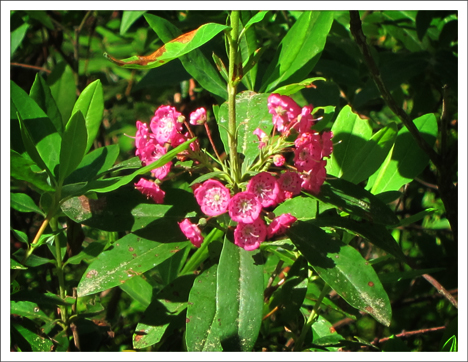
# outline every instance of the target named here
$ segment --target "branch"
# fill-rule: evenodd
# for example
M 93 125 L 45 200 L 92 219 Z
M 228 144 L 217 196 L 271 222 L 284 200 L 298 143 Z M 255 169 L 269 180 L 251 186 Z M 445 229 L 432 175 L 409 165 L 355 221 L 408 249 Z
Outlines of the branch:
M 445 330 L 446 326 L 439 326 L 441 327 L 436 327 L 411 331 L 408 332 L 404 331 L 399 334 L 395 335 L 394 336 L 393 338 L 397 337 L 398 338 L 402 338 L 416 335 L 421 334 L 443 330 Z M 370 342 L 374 345 L 379 343 L 383 343 L 387 341 L 393 337 L 386 337 L 381 339 L 380 339 Z
M 408 115 L 401 107 L 399 107 L 384 83 L 378 68 L 371 54 L 364 35 L 362 29 L 360 17 L 358 11 L 350 11 L 350 29 L 369 69 L 372 77 L 384 100 L 394 114 L 398 116 L 409 131 L 421 149 L 426 153 L 437 168 L 440 169 L 441 164 L 439 155 L 434 150 L 424 139 L 410 117 Z
M 454 297 L 441 285 L 438 281 L 428 274 L 423 274 L 422 277 L 423 277 L 437 289 L 439 293 L 443 295 L 454 307 L 458 309 L 458 304 Z
M 51 73 L 51 71 L 47 69 L 41 67 L 25 64 L 13 62 L 11 62 L 10 65 L 12 66 L 16 66 L 20 67 L 33 69 L 44 72 L 49 73 Z

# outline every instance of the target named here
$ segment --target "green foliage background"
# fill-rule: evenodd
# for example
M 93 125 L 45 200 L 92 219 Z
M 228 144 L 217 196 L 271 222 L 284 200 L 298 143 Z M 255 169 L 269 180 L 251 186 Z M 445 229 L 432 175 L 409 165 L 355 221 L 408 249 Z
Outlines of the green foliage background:
M 280 43 L 303 13 L 296 11 L 270 11 L 255 27 L 255 46 L 264 48 L 258 63 L 240 84 L 240 90 L 271 92 L 280 87 L 309 78 L 325 78 L 291 95 L 299 105 L 313 104 L 323 118 L 316 127 L 341 131 L 353 139 L 340 139 L 327 166 L 328 174 L 361 185 L 389 206 L 398 219 L 393 225 L 392 234 L 412 268 L 385 254 L 377 243 L 369 243 L 365 235 L 378 234 L 379 220 L 374 220 L 375 229 L 359 229 L 360 221 L 349 219 L 354 225 L 337 225 L 335 219 L 313 227 L 335 227 L 334 232 L 372 263 L 388 295 L 393 313 L 388 327 L 347 304 L 340 296 L 332 292 L 324 301 L 326 306 L 311 332 L 314 342 L 333 326 L 346 342 L 323 340 L 307 350 L 373 350 L 368 342 L 410 331 L 447 325 L 446 335 L 441 331 L 388 340 L 377 345 L 382 351 L 440 351 L 457 321 L 457 309 L 420 276 L 427 272 L 455 296 L 458 289 L 458 250 L 437 185 L 436 169 L 424 153 L 405 160 L 409 140 L 401 130 L 401 122 L 382 100 L 350 32 L 350 16 L 348 11 L 322 12 L 321 16 L 333 18 L 323 51 L 310 63 L 298 65 L 299 72 L 270 83 L 275 63 L 301 62 L 301 51 L 291 59 L 276 52 L 288 42 Z M 105 52 L 118 59 L 149 54 L 172 38 L 162 32 L 159 37 L 148 23 L 158 15 L 184 33 L 210 22 L 226 25 L 227 11 L 11 11 L 11 80 L 19 86 L 11 92 L 29 92 L 34 83 L 37 89 L 29 95 L 43 108 L 53 109 L 56 115 L 50 119 L 66 139 L 67 129 L 61 125 L 72 116 L 75 129 L 99 120 L 86 112 L 82 102 L 103 104 L 103 122 L 92 135 L 84 132 L 73 151 L 83 153 L 105 147 L 107 152 L 115 155 L 113 164 L 101 167 L 102 171 L 120 163 L 115 169 L 132 176 L 135 169 L 133 139 L 136 120 L 148 121 L 159 104 L 174 104 L 186 117 L 196 108 L 206 106 L 212 121 L 218 108 L 225 100 L 222 75 L 211 76 L 208 72 L 193 83 L 185 56 L 157 68 L 137 70 L 118 67 L 102 56 Z M 445 148 L 448 177 L 457 184 L 458 54 L 457 11 L 361 11 L 362 25 L 385 83 L 398 104 L 413 118 L 429 142 L 440 148 L 441 136 L 437 131 L 444 98 L 443 86 L 448 86 L 445 103 L 448 124 Z M 167 260 L 121 285 L 79 298 L 74 307 L 82 316 L 74 322 L 80 333 L 81 350 L 90 351 L 119 351 L 133 349 L 152 351 L 182 351 L 186 349 L 185 332 L 185 318 L 180 312 L 193 295 L 172 299 L 166 296 L 178 290 L 187 291 L 195 276 L 186 274 L 181 280 L 178 258 L 185 258 L 191 252 L 184 241 L 179 252 Z M 51 258 L 55 250 L 45 241 L 18 276 L 11 299 L 16 306 L 12 315 L 11 349 L 24 351 L 74 348 L 52 322 L 57 302 L 57 283 Z M 284 286 L 277 290 L 271 303 L 264 306 L 264 316 L 278 306 L 279 310 L 261 323 L 259 338 L 252 347 L 254 351 L 288 351 L 292 331 L 300 330 L 304 322 L 302 312 L 308 311 L 320 295 L 321 281 L 303 284 L 307 269 L 305 259 L 293 257 L 286 243 L 279 253 L 273 245 L 264 249 L 270 253 L 264 268 L 266 281 L 281 260 L 289 270 Z M 68 236 L 60 235 L 63 253 L 71 233 L 78 233 L 88 254 L 65 258 L 64 272 L 70 297 L 93 259 L 103 250 L 142 222 L 156 232 L 170 217 L 151 225 L 153 218 L 165 214 L 164 205 L 154 205 L 144 219 L 135 220 L 104 214 L 101 219 L 72 221 L 64 209 Z M 21 256 L 27 240 L 32 240 L 43 218 L 47 200 L 41 196 L 47 189 L 46 179 L 36 173 L 29 179 L 15 177 L 13 165 L 11 176 L 11 255 Z M 122 215 L 129 215 L 137 205 L 145 205 L 146 200 L 129 186 L 110 192 L 107 204 Z M 167 200 L 191 200 L 170 211 L 177 215 L 193 210 L 195 201 L 190 199 L 190 177 L 186 174 L 170 183 Z M 134 332 L 155 325 L 144 311 L 167 309 L 175 320 L 159 330 L 155 342 L 135 337 Z M 211 65 L 228 64 L 223 37 L 218 35 L 197 50 Z M 10 141 L 12 166 L 18 156 L 26 151 L 16 116 L 12 114 Z M 399 146 L 399 161 L 406 160 L 405 180 L 391 178 L 396 171 L 386 156 L 394 139 Z M 326 211 L 312 209 L 304 197 L 282 205 L 284 212 L 299 210 L 298 219 Z M 55 107 L 41 103 L 43 88 L 40 82 L 46 82 L 56 103 Z M 372 155 L 366 161 L 374 170 L 364 177 L 358 171 L 365 154 Z M 324 197 L 335 195 L 342 187 L 332 181 L 325 185 Z M 29 303 L 41 303 L 41 316 L 27 314 Z M 43 335 L 54 335 L 55 342 L 34 339 L 40 327 Z M 240 14 L 244 25 L 257 12 L 245 11 Z M 219 254 L 222 243 L 212 243 L 208 253 Z M 60 168 L 60 179 L 73 179 L 74 165 L 66 175 Z M 224 141 L 213 127 L 216 144 L 221 148 Z M 203 282 L 214 278 L 207 264 Z M 51 166 L 68 163 L 61 158 L 48 161 Z M 388 168 L 377 173 L 381 164 L 387 164 Z M 340 149 L 341 145 L 352 145 L 353 149 Z M 313 51 L 307 43 L 303 52 Z M 43 77 L 35 83 L 37 73 Z M 168 233 L 165 238 L 178 237 Z

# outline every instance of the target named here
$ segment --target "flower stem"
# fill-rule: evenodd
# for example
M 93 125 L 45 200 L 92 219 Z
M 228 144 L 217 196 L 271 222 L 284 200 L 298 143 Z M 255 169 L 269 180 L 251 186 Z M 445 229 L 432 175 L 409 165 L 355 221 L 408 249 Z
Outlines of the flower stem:
M 231 11 L 231 31 L 227 35 L 229 43 L 229 75 L 227 88 L 228 94 L 228 112 L 229 116 L 228 131 L 228 138 L 230 162 L 231 177 L 235 183 L 235 188 L 240 181 L 240 169 L 239 159 L 237 151 L 237 138 L 236 115 L 236 98 L 238 79 L 238 71 L 239 67 L 238 60 L 238 48 L 239 26 L 240 11 Z
M 60 297 L 64 300 L 66 296 L 66 292 L 64 276 L 63 271 L 62 257 L 60 243 L 58 234 L 54 239 L 55 246 L 56 250 L 56 269 L 59 285 L 59 291 Z M 64 324 L 68 326 L 68 312 L 66 306 L 59 306 L 60 310 L 61 318 Z M 58 229 L 58 225 L 57 218 L 53 217 L 50 221 L 50 225 L 53 232 L 56 232 Z

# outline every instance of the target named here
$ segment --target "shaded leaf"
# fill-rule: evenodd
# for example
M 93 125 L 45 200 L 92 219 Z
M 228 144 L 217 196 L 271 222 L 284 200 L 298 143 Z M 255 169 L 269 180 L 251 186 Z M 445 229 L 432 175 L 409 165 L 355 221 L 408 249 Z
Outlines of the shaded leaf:
M 353 307 L 370 314 L 378 321 L 388 327 L 391 320 L 391 308 L 389 298 L 372 266 L 353 248 L 333 238 L 321 229 L 308 222 L 297 221 L 289 230 L 287 234 L 321 278 Z
M 74 112 L 68 123 L 66 124 L 62 139 L 60 158 L 60 172 L 59 179 L 60 184 L 75 170 L 82 160 L 86 150 L 87 140 L 87 130 L 85 120 L 81 111 L 79 110 Z
M 140 18 L 146 11 L 132 11 L 124 10 L 122 14 L 122 20 L 120 26 L 120 35 L 124 35 L 134 22 Z
M 50 87 L 51 93 L 61 114 L 62 121 L 64 126 L 69 119 L 77 97 L 76 94 L 76 88 L 72 68 L 64 61 L 60 61 L 54 68 L 47 78 L 47 83 Z
M 37 304 L 30 301 L 10 301 L 10 313 L 15 314 L 32 319 L 40 319 L 46 321 L 51 321 L 51 319 L 41 310 Z
M 47 175 L 45 172 L 39 173 L 32 171 L 31 166 L 34 165 L 34 162 L 23 157 L 13 150 L 10 150 L 10 176 L 18 180 L 26 181 L 30 183 L 41 190 L 46 191 L 52 191 L 55 189 L 47 183 Z

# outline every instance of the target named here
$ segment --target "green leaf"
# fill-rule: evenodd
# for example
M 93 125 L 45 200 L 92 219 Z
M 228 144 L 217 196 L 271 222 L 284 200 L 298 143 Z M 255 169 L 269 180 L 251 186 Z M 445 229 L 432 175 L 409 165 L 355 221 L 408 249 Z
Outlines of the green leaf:
M 382 201 L 361 187 L 342 179 L 331 179 L 324 182 L 318 195 L 309 195 L 323 202 L 334 206 L 341 210 L 366 219 L 378 224 L 391 225 L 396 225 L 399 221 L 391 209 Z
M 25 23 L 20 26 L 11 32 L 10 54 L 10 57 L 12 57 L 18 47 L 22 42 L 24 38 L 29 27 L 29 23 Z
M 34 332 L 22 325 L 18 323 L 12 323 L 11 325 L 13 330 L 22 337 L 27 344 L 27 346 L 22 346 L 22 350 L 26 351 L 39 352 L 50 352 L 53 347 L 53 342 L 50 340 L 38 335 Z
M 58 132 L 62 135 L 63 131 L 63 127 L 62 118 L 60 112 L 54 99 L 51 91 L 49 87 L 43 78 L 38 74 L 36 74 L 36 77 L 30 91 L 30 96 L 40 107 L 47 115 L 52 122 Z
M 257 251 L 250 252 L 236 246 L 226 236 L 220 258 L 217 273 L 217 288 L 216 303 L 217 309 L 212 328 L 216 325 L 215 331 L 211 331 L 217 334 L 224 351 L 251 351 L 257 339 L 262 319 L 263 299 L 263 266 L 261 260 L 261 254 Z
M 62 121 L 64 126 L 69 119 L 76 99 L 76 87 L 72 69 L 64 60 L 63 62 L 58 63 L 47 78 L 47 84 L 49 85 L 52 95 L 61 114 Z
M 101 253 L 89 266 L 78 284 L 77 293 L 80 297 L 102 291 L 122 284 L 134 276 L 139 275 L 149 270 L 189 245 L 191 242 L 184 242 L 162 243 L 142 238 L 134 234 L 129 234 L 113 243 L 113 247 Z
M 353 248 L 333 238 L 321 229 L 308 222 L 298 221 L 288 230 L 287 234 L 321 278 L 353 307 L 370 314 L 378 321 L 388 327 L 391 320 L 391 308 L 389 298 L 372 266 Z
M 30 183 L 41 190 L 46 191 L 52 191 L 55 189 L 47 183 L 47 175 L 45 172 L 39 173 L 32 171 L 31 166 L 34 165 L 34 162 L 21 156 L 15 150 L 10 150 L 10 176 L 18 180 L 26 181 Z
M 257 51 L 259 42 L 257 38 L 256 33 L 254 29 L 250 29 L 246 26 L 243 30 L 243 35 L 239 39 L 239 46 L 241 59 L 243 60 L 242 72 L 242 76 L 241 80 L 248 90 L 254 91 L 257 74 L 258 66 L 257 64 L 258 60 L 254 60 L 256 51 Z M 240 15 L 241 17 L 239 25 L 242 27 L 242 22 L 246 23 L 245 22 L 250 16 L 250 11 L 241 11 Z M 261 18 L 267 13 L 265 13 Z
M 302 89 L 307 88 L 313 87 L 313 83 L 319 80 L 324 81 L 326 81 L 326 79 L 322 77 L 315 77 L 313 78 L 309 78 L 302 81 L 298 83 L 291 84 L 283 86 L 275 90 L 274 93 L 282 95 L 286 95 L 288 96 L 293 94 L 296 93 Z
M 340 343 L 340 341 L 344 340 L 344 337 L 337 333 L 335 329 L 331 323 L 323 317 L 324 316 L 319 315 L 316 321 L 312 324 L 311 328 L 312 334 L 312 342 L 314 345 L 323 346 L 331 345 Z M 332 351 L 336 351 L 339 349 L 332 347 L 327 347 L 328 350 Z
M 331 129 L 333 133 L 333 151 L 330 158 L 326 166 L 327 173 L 334 176 L 341 177 L 343 174 L 353 170 L 350 166 L 353 162 L 356 156 L 366 144 L 371 137 L 372 133 L 372 129 L 368 122 L 362 119 L 352 111 L 351 107 L 347 105 L 340 112 Z
M 170 333 L 171 330 L 182 327 L 185 322 L 185 310 L 187 306 L 188 295 L 194 281 L 195 275 L 185 275 L 174 280 L 157 294 L 145 311 L 144 315 L 136 327 L 133 337 L 133 345 L 135 349 L 146 348 L 159 342 L 165 333 Z
M 80 264 L 82 260 L 83 260 L 89 264 L 93 260 L 102 252 L 106 245 L 106 242 L 100 241 L 95 241 L 90 243 L 87 247 L 78 253 L 78 254 L 71 257 L 64 263 L 64 265 L 69 264 Z
M 25 266 L 31 267 L 35 267 L 43 265 L 48 264 L 48 263 L 55 264 L 55 260 L 41 257 L 34 254 L 33 254 L 22 264 Z M 12 255 L 18 260 L 23 260 L 25 253 L 24 249 L 20 249 Z
M 216 295 L 217 265 L 213 265 L 197 277 L 190 291 L 189 298 L 189 302 L 187 308 L 186 331 L 186 338 L 187 350 L 190 352 L 213 351 L 223 351 L 220 343 L 210 331 L 214 328 L 216 309 Z
M 266 15 L 267 15 L 268 11 L 260 11 L 256 14 L 245 24 L 244 31 L 246 31 L 254 24 L 262 21 Z
M 176 38 L 170 41 L 148 56 L 135 56 L 122 60 L 118 60 L 105 53 L 104 56 L 116 64 L 125 68 L 136 69 L 149 69 L 161 66 L 172 60 L 176 59 L 198 48 L 210 40 L 220 32 L 229 28 L 228 26 L 214 23 L 207 23 L 192 31 L 179 36 Z M 148 21 L 148 15 L 144 16 Z
M 388 252 L 405 263 L 406 258 L 398 244 L 391 234 L 388 231 L 385 226 L 368 222 L 358 222 L 349 218 L 337 217 L 319 217 L 312 221 L 313 224 L 320 227 L 333 227 L 345 229 L 354 232 L 367 239 L 376 246 Z
M 51 19 L 47 14 L 46 11 L 40 10 L 35 10 L 31 11 L 25 10 L 28 15 L 32 18 L 37 20 L 46 27 L 51 30 L 55 30 L 53 23 Z
M 397 134 L 397 127 L 395 123 L 391 123 L 390 125 L 380 130 L 369 139 L 351 161 L 348 167 L 343 167 L 343 173 L 342 178 L 357 184 L 365 180 L 375 172 L 377 171 L 384 161 L 392 147 L 395 141 Z
M 333 20 L 333 11 L 304 11 L 300 17 L 294 24 L 282 40 L 277 51 L 274 59 L 266 71 L 262 83 L 261 92 L 270 92 L 287 82 L 292 83 L 300 81 L 307 77 L 319 59 L 322 51 L 325 46 L 327 36 L 331 28 Z
M 74 112 L 71 118 L 67 124 L 63 133 L 60 158 L 60 169 L 59 182 L 61 183 L 75 170 L 82 160 L 86 150 L 87 140 L 87 132 L 85 120 L 80 110 Z
M 101 174 L 112 168 L 119 154 L 120 150 L 119 146 L 116 144 L 98 148 L 85 155 L 76 169 L 65 179 L 64 184 L 70 184 L 90 181 Z M 137 156 L 138 166 L 134 167 L 135 168 L 141 167 L 141 162 Z
M 37 304 L 29 301 L 10 301 L 10 314 L 15 314 L 32 319 L 40 319 L 46 321 L 51 321 L 51 319 L 41 310 Z
M 27 270 L 28 268 L 24 266 L 20 263 L 14 259 L 10 258 L 10 269 L 21 270 Z
M 12 102 L 16 108 L 21 127 L 26 129 L 29 137 L 40 158 L 52 175 L 56 175 L 56 167 L 59 163 L 61 137 L 48 117 L 37 104 L 37 103 L 28 96 L 27 93 L 11 80 L 11 98 Z M 34 156 L 30 154 L 31 158 Z
M 179 58 L 186 71 L 199 83 L 201 87 L 223 99 L 227 99 L 226 82 L 223 81 L 219 74 L 213 66 L 199 49 L 196 49 L 191 52 Z M 181 35 L 181 31 L 167 20 L 151 14 L 145 14 L 145 19 L 158 36 L 163 42 L 167 42 Z
M 35 203 L 29 195 L 22 193 L 10 193 L 10 206 L 16 210 L 22 212 L 35 212 L 45 216 L 43 212 Z
M 102 85 L 99 79 L 98 79 L 88 85 L 80 95 L 73 108 L 72 115 L 73 115 L 79 110 L 83 115 L 86 123 L 87 135 L 87 142 L 85 150 L 86 154 L 91 147 L 98 133 L 101 122 L 104 109 L 103 92 Z
M 242 166 L 244 174 L 251 165 L 259 154 L 258 143 L 258 137 L 252 133 L 257 128 L 261 128 L 266 134 L 270 133 L 273 127 L 271 115 L 268 111 L 267 101 L 269 94 L 261 94 L 249 91 L 245 91 L 236 95 L 236 126 L 238 130 L 237 139 L 237 150 L 245 156 Z M 221 105 L 218 115 L 218 122 L 221 139 L 226 151 L 229 150 L 228 143 L 228 104 L 226 102 Z
M 151 302 L 153 294 L 153 287 L 145 280 L 144 276 L 138 275 L 128 280 L 125 284 L 120 285 L 120 289 L 127 293 L 131 298 L 137 301 L 145 307 L 145 308 L 149 306 Z
M 186 149 L 195 138 L 183 143 L 167 153 L 159 159 L 150 164 L 143 167 L 128 175 L 121 177 L 115 177 L 102 180 L 96 180 L 86 183 L 78 183 L 64 186 L 62 190 L 62 198 L 65 199 L 78 195 L 82 195 L 88 192 L 93 191 L 101 193 L 109 192 L 114 190 L 133 181 L 136 176 L 144 174 L 167 163 L 180 152 Z
M 122 12 L 122 20 L 120 26 L 120 35 L 124 35 L 133 23 L 141 17 L 146 11 L 129 11 L 127 10 Z
M 438 210 L 434 208 L 429 208 L 427 209 L 422 211 L 418 213 L 402 219 L 396 227 L 401 227 L 409 225 L 421 220 L 426 216 L 431 214 Z
M 387 191 L 397 191 L 405 184 L 411 181 L 425 169 L 429 162 L 429 158 L 425 152 L 420 149 L 416 142 L 410 134 L 407 128 L 403 127 L 398 133 L 393 149 L 377 172 L 372 175 L 366 188 L 371 190 L 372 194 L 378 194 Z M 415 124 L 422 136 L 430 146 L 434 145 L 438 132 L 437 121 L 434 114 L 426 114 L 414 120 Z

